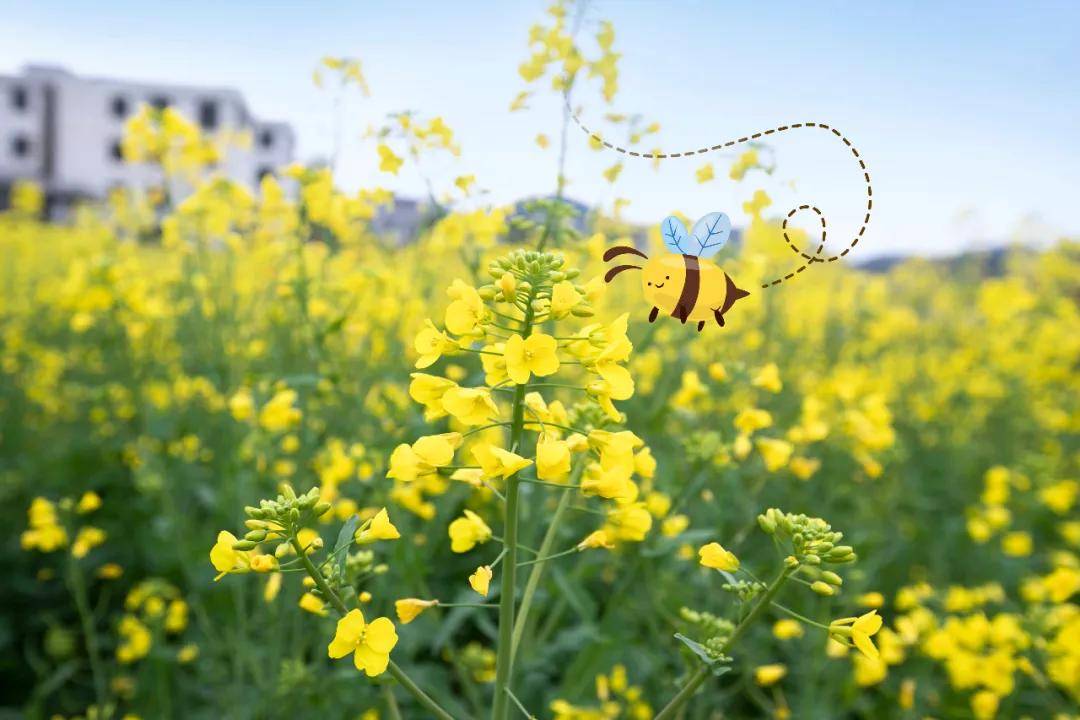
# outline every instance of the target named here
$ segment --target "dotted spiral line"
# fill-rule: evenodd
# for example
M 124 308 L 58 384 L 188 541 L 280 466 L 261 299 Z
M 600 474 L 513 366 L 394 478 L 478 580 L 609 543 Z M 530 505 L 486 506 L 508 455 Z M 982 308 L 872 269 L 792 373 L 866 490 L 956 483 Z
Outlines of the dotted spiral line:
M 871 180 L 866 163 L 854 144 L 839 130 L 823 123 L 806 122 L 780 126 L 707 147 L 682 152 L 670 153 L 638 152 L 610 143 L 584 125 L 574 110 L 568 106 L 569 113 L 575 122 L 587 135 L 607 148 L 628 156 L 649 159 L 666 159 L 686 157 L 722 150 L 767 136 L 802 128 L 815 128 L 827 131 L 841 140 L 850 151 L 861 169 L 866 186 L 867 200 L 865 215 L 860 227 L 848 246 L 837 254 L 822 258 L 820 254 L 824 248 L 826 233 L 826 221 L 824 215 L 817 207 L 803 204 L 789 211 L 782 224 L 783 237 L 790 249 L 807 261 L 794 271 L 761 286 L 764 290 L 795 277 L 813 264 L 834 262 L 845 256 L 855 248 L 864 235 L 870 221 L 873 204 L 873 193 Z M 804 252 L 793 243 L 787 231 L 789 221 L 796 213 L 807 210 L 814 212 L 821 222 L 821 242 L 815 254 L 811 255 Z

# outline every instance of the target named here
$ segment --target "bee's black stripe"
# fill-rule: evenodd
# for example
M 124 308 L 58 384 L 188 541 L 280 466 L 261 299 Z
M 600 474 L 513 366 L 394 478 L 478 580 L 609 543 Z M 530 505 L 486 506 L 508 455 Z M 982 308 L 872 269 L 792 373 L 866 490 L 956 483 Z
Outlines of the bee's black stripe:
M 691 313 L 698 299 L 700 288 L 700 268 L 698 258 L 695 256 L 684 254 L 685 270 L 685 277 L 680 297 L 670 316 L 685 320 Z

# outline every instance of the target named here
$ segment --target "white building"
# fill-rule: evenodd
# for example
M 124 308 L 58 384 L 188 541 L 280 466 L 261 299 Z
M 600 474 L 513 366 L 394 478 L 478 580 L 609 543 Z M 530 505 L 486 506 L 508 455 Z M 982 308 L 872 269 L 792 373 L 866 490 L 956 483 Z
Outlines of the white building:
M 0 202 L 4 201 L 11 184 L 17 180 L 31 180 L 43 185 L 51 208 L 61 208 L 80 198 L 102 198 L 113 186 L 146 187 L 162 183 L 159 171 L 151 166 L 124 163 L 119 146 L 125 121 L 144 103 L 158 107 L 172 106 L 208 133 L 249 130 L 253 138 L 250 150 L 231 148 L 219 169 L 230 178 L 254 189 L 262 176 L 292 161 L 295 141 L 292 129 L 285 123 L 260 121 L 251 115 L 241 95 L 233 89 L 156 84 L 77 76 L 59 68 L 29 65 L 16 76 L 0 75 Z

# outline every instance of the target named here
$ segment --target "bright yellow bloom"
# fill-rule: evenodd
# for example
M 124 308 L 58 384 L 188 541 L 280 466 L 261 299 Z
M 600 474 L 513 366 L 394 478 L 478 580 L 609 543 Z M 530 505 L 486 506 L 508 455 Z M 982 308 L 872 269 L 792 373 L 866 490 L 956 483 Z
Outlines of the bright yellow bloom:
M 104 543 L 106 536 L 106 532 L 96 527 L 88 526 L 83 526 L 78 532 L 72 545 L 71 552 L 74 557 L 79 558 L 85 557 L 91 549 Z
M 82 495 L 76 506 L 76 512 L 79 514 L 86 514 L 95 511 L 101 507 L 102 502 L 99 496 L 94 491 L 88 491 Z
M 762 687 L 768 687 L 780 681 L 787 673 L 787 669 L 785 665 L 781 664 L 769 664 L 756 667 L 754 673 L 755 682 Z
M 843 642 L 848 639 L 853 645 L 868 658 L 876 660 L 879 656 L 878 650 L 870 638 L 882 628 L 882 618 L 877 614 L 875 609 L 861 616 L 839 619 L 832 622 L 829 629 L 830 636 Z
M 773 634 L 777 639 L 786 640 L 803 636 L 804 632 L 802 625 L 797 621 L 791 618 L 784 618 L 775 622 L 773 626 Z
M 403 163 L 403 159 L 396 155 L 388 145 L 383 143 L 378 145 L 377 150 L 379 157 L 379 170 L 396 175 Z
M 572 283 L 568 281 L 560 281 L 554 285 L 552 289 L 550 311 L 552 318 L 559 319 L 566 317 L 581 301 L 581 296 Z
M 302 417 L 302 411 L 295 406 L 299 394 L 295 390 L 285 389 L 279 391 L 264 405 L 259 414 L 259 424 L 265 429 L 271 432 L 279 432 L 293 427 L 299 423 Z
M 414 348 L 419 356 L 414 367 L 418 369 L 426 368 L 433 364 L 444 354 L 458 350 L 458 343 L 443 332 L 438 330 L 430 320 L 426 320 L 424 327 L 417 335 L 414 341 Z
M 631 502 L 636 499 L 638 492 L 638 487 L 630 478 L 629 474 L 619 467 L 605 468 L 599 463 L 590 463 L 586 468 L 584 476 L 581 482 L 581 491 L 587 495 L 598 495 L 605 498 L 627 502 Z
M 578 543 L 577 548 L 579 551 L 587 549 L 599 549 L 597 548 L 612 549 L 614 545 L 609 536 L 605 530 L 596 530 L 585 537 L 582 541 Z
M 777 393 L 781 391 L 783 385 L 779 375 L 779 369 L 775 363 L 770 363 L 757 370 L 750 383 L 754 386 L 762 388 L 772 393 Z
M 353 652 L 355 666 L 369 677 L 374 677 L 383 673 L 388 666 L 390 653 L 397 643 L 398 639 L 394 625 L 388 618 L 380 617 L 367 624 L 361 611 L 354 609 L 338 621 L 335 636 L 327 647 L 330 658 L 339 659 Z
M 493 576 L 493 572 L 491 566 L 479 566 L 474 573 L 468 579 L 470 586 L 479 594 L 486 597 L 488 595 L 490 583 Z
M 695 176 L 698 183 L 705 183 L 714 179 L 715 177 L 714 167 L 712 163 L 707 163 L 695 171 Z
M 227 531 L 222 531 L 218 534 L 216 542 L 210 552 L 210 559 L 213 566 L 220 573 L 214 578 L 215 582 L 228 573 L 237 572 L 247 572 L 250 568 L 250 561 L 251 553 L 247 551 L 237 551 L 233 547 L 238 541 L 236 537 Z
M 872 608 L 874 609 L 881 608 L 884 604 L 884 596 L 879 592 L 868 592 L 857 597 L 856 602 L 864 607 Z
M 976 720 L 993 720 L 997 715 L 1000 699 L 998 695 L 988 690 L 982 690 L 973 694 L 970 701 L 973 715 Z
M 399 621 L 403 624 L 408 624 L 417 617 L 425 610 L 431 607 L 438 605 L 438 600 L 423 600 L 415 598 L 406 598 L 395 601 L 395 608 Z
M 302 609 L 313 614 L 324 616 L 327 614 L 324 601 L 313 594 L 309 592 L 303 594 L 298 602 L 298 606 Z
M 412 373 L 409 388 L 409 393 L 411 398 L 425 407 L 425 420 L 432 421 L 443 417 L 447 414 L 442 402 L 445 394 L 451 389 L 457 387 L 456 383 L 449 379 L 424 373 Z
M 464 425 L 475 426 L 490 424 L 498 415 L 499 411 L 488 388 L 475 388 L 453 387 L 446 391 L 442 399 L 443 409 Z
M 652 526 L 653 518 L 641 503 L 623 505 L 609 512 L 607 518 L 607 524 L 604 530 L 609 538 L 632 542 L 642 542 Z
M 397 446 L 391 455 L 387 477 L 407 482 L 411 482 L 424 475 L 433 474 L 437 468 L 447 465 L 453 460 L 454 450 L 461 445 L 462 437 L 459 433 L 445 433 L 437 435 L 421 437 L 410 446 L 404 443 Z
M 394 540 L 400 538 L 400 533 L 390 520 L 386 508 L 381 508 L 370 520 L 355 533 L 355 541 L 359 544 L 368 544 L 383 540 Z
M 736 417 L 734 423 L 735 428 L 745 435 L 749 435 L 758 430 L 766 428 L 772 425 L 773 420 L 771 414 L 767 411 L 756 408 L 746 408 L 739 413 Z
M 550 140 L 546 134 L 540 133 L 535 137 L 535 141 L 538 146 L 542 149 L 547 149 L 550 144 Z
M 110 580 L 120 578 L 123 574 L 123 568 L 119 565 L 115 563 L 107 563 L 98 568 L 95 574 L 98 578 Z
M 527 383 L 532 375 L 540 377 L 551 375 L 558 371 L 560 364 L 556 353 L 558 344 L 555 338 L 542 333 L 536 333 L 524 339 L 518 334 L 512 335 L 505 343 L 504 355 L 507 373 L 510 379 L 518 385 Z
M 666 537 L 673 537 L 677 536 L 683 532 L 689 527 L 690 521 L 689 517 L 683 514 L 675 514 L 665 518 L 661 524 L 661 533 Z
M 1033 541 L 1031 535 L 1022 531 L 1015 531 L 1007 534 L 1002 538 L 1002 551 L 1007 555 L 1014 557 L 1024 557 L 1031 554 L 1033 547 Z
M 447 329 L 454 334 L 461 335 L 475 333 L 486 315 L 486 309 L 483 300 L 476 289 L 459 280 L 455 280 L 448 292 L 454 299 L 448 306 L 445 313 L 445 324 Z
M 569 444 L 565 441 L 548 439 L 543 436 L 538 442 L 536 448 L 536 459 L 537 477 L 541 480 L 553 482 L 565 482 L 571 470 L 571 453 Z
M 790 443 L 784 440 L 769 438 L 758 438 L 755 443 L 758 451 L 761 455 L 767 471 L 774 472 L 784 467 L 788 462 L 794 450 L 794 446 Z
M 740 563 L 737 557 L 731 552 L 725 549 L 718 542 L 713 542 L 699 548 L 699 562 L 703 566 L 728 572 L 733 572 L 739 569 Z
M 500 478 L 505 479 L 522 469 L 533 464 L 533 461 L 493 445 L 485 443 L 478 443 L 472 447 L 472 455 L 481 466 L 485 478 Z
M 470 510 L 466 509 L 463 517 L 458 518 L 451 522 L 448 529 L 448 533 L 452 543 L 451 548 L 453 552 L 458 553 L 467 552 L 477 545 L 487 542 L 492 536 L 492 530 L 478 515 Z
M 121 637 L 121 641 L 116 650 L 116 660 L 122 664 L 129 664 L 147 656 L 152 644 L 152 635 L 149 628 L 132 615 L 124 615 L 119 624 L 118 631 Z
M 257 554 L 251 557 L 250 568 L 253 572 L 258 572 L 263 573 L 275 571 L 280 567 L 278 561 L 275 556 L 267 554 Z

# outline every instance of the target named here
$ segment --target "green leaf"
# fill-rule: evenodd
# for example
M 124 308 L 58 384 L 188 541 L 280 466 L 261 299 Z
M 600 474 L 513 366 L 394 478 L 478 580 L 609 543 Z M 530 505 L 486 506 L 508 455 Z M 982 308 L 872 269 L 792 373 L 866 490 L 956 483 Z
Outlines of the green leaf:
M 715 676 L 719 676 L 731 670 L 729 657 L 716 658 L 712 657 L 704 646 L 680 633 L 676 633 L 674 637 L 679 640 L 685 645 L 707 665 Z
M 354 534 L 356 530 L 359 520 L 359 515 L 353 514 L 344 524 L 339 532 L 333 551 L 337 565 L 339 577 L 343 576 L 346 560 L 348 553 L 346 548 L 352 544 Z

